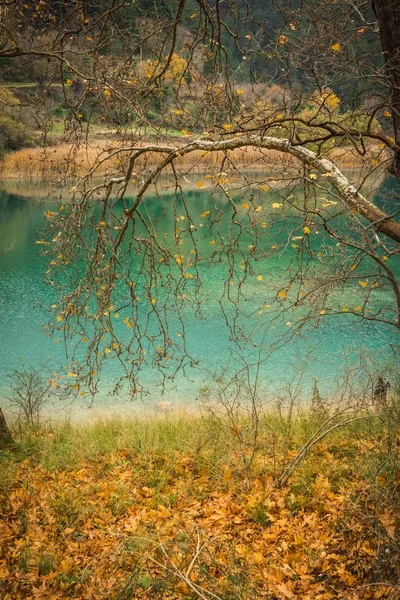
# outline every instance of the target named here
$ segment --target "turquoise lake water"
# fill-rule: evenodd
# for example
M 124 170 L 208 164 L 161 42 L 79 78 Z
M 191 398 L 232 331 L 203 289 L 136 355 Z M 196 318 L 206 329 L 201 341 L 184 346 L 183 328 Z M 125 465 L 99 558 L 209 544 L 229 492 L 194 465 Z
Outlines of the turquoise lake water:
M 321 320 L 318 328 L 310 327 L 304 335 L 294 336 L 292 342 L 269 354 L 270 345 L 288 334 L 291 316 L 286 315 L 272 324 L 264 314 L 257 316 L 257 311 L 275 300 L 278 289 L 285 285 L 288 267 L 297 252 L 286 243 L 285 250 L 261 259 L 254 264 L 254 272 L 245 285 L 245 294 L 248 299 L 244 306 L 246 326 L 252 336 L 247 345 L 247 355 L 250 361 L 262 360 L 260 371 L 266 390 L 272 395 L 287 381 L 302 378 L 301 393 L 306 399 L 315 378 L 325 394 L 336 393 L 345 369 L 361 364 L 375 369 L 378 362 L 392 361 L 399 340 L 397 329 L 382 324 L 370 325 L 347 314 Z M 45 224 L 44 212 L 58 207 L 40 200 L 41 193 L 31 184 L 25 184 L 23 194 L 12 194 L 0 187 L 0 398 L 6 396 L 9 382 L 8 375 L 23 364 L 42 368 L 46 377 L 51 371 L 65 374 L 70 366 L 63 343 L 56 344 L 44 334 L 43 327 L 49 317 L 48 307 L 57 301 L 54 290 L 42 282 L 47 263 L 35 241 L 40 238 Z M 209 383 L 211 371 L 230 360 L 232 368 L 239 368 L 241 363 L 237 358 L 237 348 L 230 339 L 230 333 L 220 309 L 219 299 L 227 274 L 227 262 L 223 259 L 219 262 L 208 262 L 202 268 L 204 301 L 201 318 L 196 318 L 188 306 L 185 315 L 188 350 L 199 364 L 187 370 L 188 378 L 180 374 L 169 385 L 162 397 L 157 386 L 157 372 L 149 367 L 143 369 L 143 383 L 151 393 L 137 402 L 153 405 L 160 401 L 189 404 L 194 403 L 200 389 Z M 173 212 L 170 196 L 166 194 L 160 199 L 150 195 L 146 200 L 146 209 L 155 219 L 164 214 L 163 218 L 156 221 L 157 235 L 162 236 L 174 230 L 180 208 L 179 201 Z M 117 362 L 110 359 L 102 372 L 98 406 L 116 407 L 123 399 L 110 393 L 119 374 Z M 263 242 L 270 247 L 292 237 L 298 225 L 293 218 L 271 230 L 271 236 Z M 197 190 L 187 193 L 187 203 L 198 215 L 213 208 L 209 191 Z M 338 305 L 357 306 L 360 302 L 358 285 L 352 285 L 336 298 Z M 212 234 L 198 217 L 198 242 L 200 248 L 207 250 Z M 227 233 L 231 216 L 226 209 L 219 230 Z M 54 396 L 51 403 L 57 409 L 62 406 L 63 399 Z M 77 398 L 74 406 L 85 406 L 90 401 L 86 398 Z M 377 301 L 390 302 L 389 292 L 383 292 Z M 329 261 L 320 264 L 316 258 L 316 266 L 329 272 Z M 400 263 L 393 267 L 400 276 Z M 263 348 L 259 349 L 264 332 Z M 240 197 L 236 201 L 240 210 Z M 248 244 L 245 236 L 242 244 Z M 321 244 L 330 244 L 322 239 Z M 262 274 L 262 281 L 256 278 Z

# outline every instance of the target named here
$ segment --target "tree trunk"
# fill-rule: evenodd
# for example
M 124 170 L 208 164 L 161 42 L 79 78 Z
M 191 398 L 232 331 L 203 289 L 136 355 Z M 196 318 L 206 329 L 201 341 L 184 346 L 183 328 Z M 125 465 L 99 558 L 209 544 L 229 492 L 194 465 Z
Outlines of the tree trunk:
M 4 449 L 9 447 L 13 445 L 14 443 L 9 429 L 8 428 L 4 415 L 1 408 L 0 409 L 0 449 Z
M 373 0 L 373 6 L 378 22 L 382 47 L 384 53 L 389 86 L 391 90 L 392 114 L 395 138 L 396 145 L 400 147 L 400 4 L 399 0 Z M 400 181 L 400 151 L 396 151 L 394 155 L 393 168 L 393 172 Z

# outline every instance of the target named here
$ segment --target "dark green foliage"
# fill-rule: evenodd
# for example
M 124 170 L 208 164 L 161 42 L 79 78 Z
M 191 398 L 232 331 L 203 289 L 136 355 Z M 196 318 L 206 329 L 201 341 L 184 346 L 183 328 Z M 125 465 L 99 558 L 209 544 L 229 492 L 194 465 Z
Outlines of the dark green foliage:
M 26 127 L 21 123 L 9 116 L 0 117 L 0 155 L 6 152 L 13 151 L 20 149 L 31 144 L 31 139 L 29 135 L 26 131 Z

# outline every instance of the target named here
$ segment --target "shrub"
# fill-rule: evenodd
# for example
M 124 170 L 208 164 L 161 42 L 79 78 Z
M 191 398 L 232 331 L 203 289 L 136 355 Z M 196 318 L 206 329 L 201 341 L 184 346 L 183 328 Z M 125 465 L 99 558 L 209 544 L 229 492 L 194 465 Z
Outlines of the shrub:
M 32 144 L 32 141 L 23 124 L 8 116 L 0 117 L 0 153 L 18 150 Z
M 40 370 L 36 370 L 24 368 L 19 371 L 15 370 L 11 376 L 10 392 L 7 398 L 9 403 L 17 412 L 18 419 L 22 425 L 34 429 L 40 428 L 41 420 L 41 411 L 48 397 L 50 389 L 50 383 L 43 378 Z
M 0 124 L 0 157 L 8 152 L 15 151 L 34 144 L 29 128 L 22 118 L 20 111 L 20 101 L 9 89 L 0 87 L 0 105 L 1 109 Z

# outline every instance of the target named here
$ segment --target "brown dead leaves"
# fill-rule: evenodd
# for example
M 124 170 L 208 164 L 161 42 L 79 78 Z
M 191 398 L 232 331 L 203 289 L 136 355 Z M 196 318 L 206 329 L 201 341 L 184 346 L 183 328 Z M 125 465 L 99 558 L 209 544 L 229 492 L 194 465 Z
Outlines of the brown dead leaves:
M 219 597 L 319 600 L 356 597 L 356 589 L 366 581 L 375 550 L 363 533 L 363 524 L 346 514 L 348 498 L 361 482 L 347 481 L 346 490 L 331 485 L 328 475 L 315 475 L 307 498 L 295 488 L 276 490 L 271 476 L 265 474 L 256 478 L 250 491 L 245 490 L 241 479 L 231 466 L 206 468 L 190 453 L 141 453 L 129 449 L 103 456 L 96 461 L 85 461 L 75 470 L 50 471 L 28 460 L 17 465 L 16 481 L 8 494 L 4 495 L 1 506 L 0 595 L 4 600 L 66 598 L 185 598 L 196 597 L 196 589 L 207 590 Z M 379 518 L 391 538 L 394 533 L 392 516 L 383 512 Z M 326 450 L 322 457 L 328 469 L 337 470 L 339 462 Z M 380 588 L 363 589 L 363 598 L 379 598 Z

